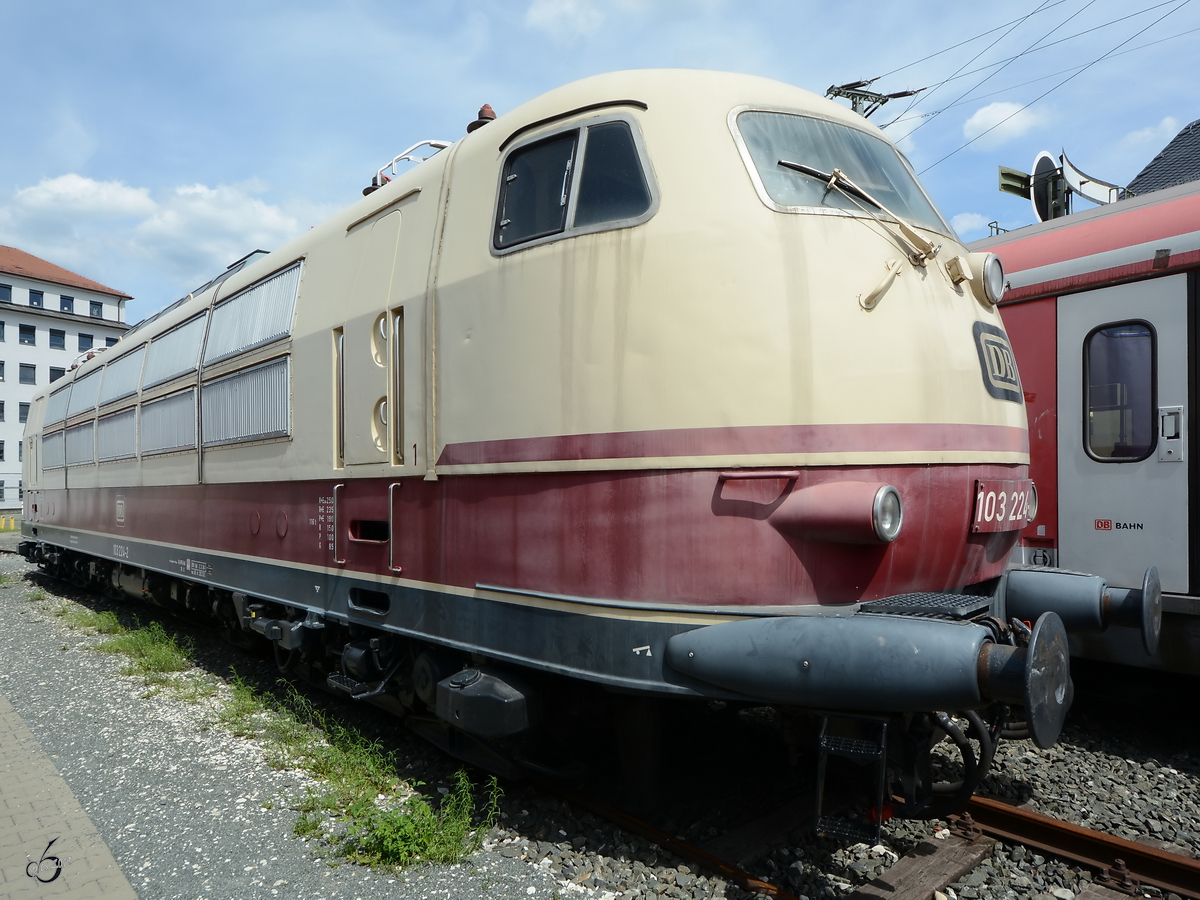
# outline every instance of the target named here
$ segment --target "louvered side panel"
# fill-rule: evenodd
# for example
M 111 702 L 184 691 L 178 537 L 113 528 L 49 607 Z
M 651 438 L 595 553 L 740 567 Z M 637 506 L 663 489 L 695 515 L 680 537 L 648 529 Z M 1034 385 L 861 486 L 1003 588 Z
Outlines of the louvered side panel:
M 292 325 L 300 280 L 301 264 L 297 264 L 245 290 L 215 307 L 204 356 L 205 365 L 237 354 L 290 334 Z
M 143 455 L 195 448 L 196 443 L 195 420 L 195 388 L 191 389 L 145 404 L 141 407 L 141 445 Z
M 42 466 L 43 470 L 63 468 L 65 463 L 64 442 L 64 434 L 61 430 L 55 433 L 43 435 L 41 443 L 42 453 Z
M 136 350 L 110 362 L 105 367 L 99 399 L 100 406 L 137 392 L 145 351 L 145 344 Z
M 67 416 L 72 416 L 95 408 L 100 384 L 100 371 L 95 371 L 75 381 L 70 392 L 70 396 L 67 406 Z
M 68 401 L 71 391 L 71 385 L 67 385 L 51 395 L 48 401 L 45 419 L 45 424 L 52 424 L 62 421 L 66 416 Z
M 155 339 L 150 345 L 142 383 L 145 388 L 171 380 L 196 368 L 204 335 L 205 315 L 200 315 Z
M 97 457 L 100 462 L 135 457 L 137 450 L 137 429 L 136 408 L 128 410 L 99 420 L 97 428 Z
M 90 464 L 95 462 L 94 422 L 88 422 L 66 430 L 65 445 L 66 465 L 71 466 Z
M 281 436 L 290 433 L 289 392 L 289 359 L 284 358 L 204 384 L 202 395 L 203 443 L 208 446 Z

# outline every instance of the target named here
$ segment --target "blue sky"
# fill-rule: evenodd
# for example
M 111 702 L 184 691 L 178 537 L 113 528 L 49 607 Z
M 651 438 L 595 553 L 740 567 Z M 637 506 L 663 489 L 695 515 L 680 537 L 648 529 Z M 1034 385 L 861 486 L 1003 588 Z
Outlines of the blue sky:
M 996 191 L 998 164 L 1028 171 L 1038 150 L 1065 151 L 1078 167 L 1098 178 L 1125 185 L 1200 109 L 1193 78 L 1200 45 L 1200 3 L 1189 0 L 1028 0 L 971 5 L 955 2 L 725 2 L 718 0 L 465 0 L 439 3 L 256 1 L 193 3 L 0 0 L 0 34 L 4 35 L 4 137 L 0 141 L 0 239 L 135 296 L 127 314 L 134 322 L 186 293 L 256 246 L 270 250 L 358 198 L 373 172 L 403 148 L 423 138 L 457 139 L 485 101 L 501 113 L 553 87 L 600 72 L 647 66 L 718 69 L 759 74 L 822 93 L 830 85 L 884 75 L 874 86 L 886 92 L 929 86 L 917 105 L 895 100 L 873 116 L 901 144 L 935 201 L 967 240 L 986 235 L 989 220 L 1014 228 L 1033 220 L 1028 202 Z M 961 150 L 968 140 L 1009 116 L 1005 122 Z

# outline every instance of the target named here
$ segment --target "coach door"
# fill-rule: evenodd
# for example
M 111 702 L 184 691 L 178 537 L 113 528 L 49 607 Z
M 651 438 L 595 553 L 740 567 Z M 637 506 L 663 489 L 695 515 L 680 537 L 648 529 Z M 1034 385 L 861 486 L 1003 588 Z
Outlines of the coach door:
M 1177 275 L 1080 293 L 1058 298 L 1059 566 L 1101 575 L 1115 586 L 1139 587 L 1147 565 L 1157 565 L 1165 592 L 1187 592 L 1189 586 L 1188 439 L 1187 275 Z

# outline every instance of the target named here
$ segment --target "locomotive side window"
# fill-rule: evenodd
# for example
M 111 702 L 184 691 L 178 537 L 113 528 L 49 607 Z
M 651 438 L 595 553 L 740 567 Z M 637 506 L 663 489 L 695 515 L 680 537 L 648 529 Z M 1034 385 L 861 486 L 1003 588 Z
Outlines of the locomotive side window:
M 494 243 L 498 249 L 564 231 L 567 219 L 567 206 L 571 189 L 570 179 L 578 133 L 574 131 L 519 149 L 510 155 L 504 168 L 500 211 L 495 230 Z
M 43 469 L 51 469 L 62 468 L 65 462 L 64 447 L 64 434 L 62 430 L 49 434 L 43 435 L 41 442 L 42 448 Z
M 651 217 L 656 207 L 656 196 L 635 124 L 625 116 L 609 115 L 568 131 L 521 146 L 511 151 L 503 166 L 493 237 L 493 251 L 504 252 L 519 246 L 608 229 L 633 226 Z
M 647 211 L 651 203 L 651 198 L 640 163 L 629 125 L 623 121 L 616 121 L 589 128 L 581 173 L 574 223 L 576 227 L 603 222 L 634 218 Z
M 52 394 L 48 400 L 45 421 L 46 424 L 52 424 L 62 421 L 66 416 L 67 404 L 72 386 L 68 385 Z
M 66 464 L 70 466 L 87 465 L 94 462 L 94 423 L 90 421 L 66 430 Z
M 953 233 L 922 189 L 911 170 L 891 144 L 862 130 L 811 116 L 759 110 L 733 110 L 729 123 L 762 202 L 781 212 L 859 211 L 860 206 L 840 191 L 829 189 L 825 180 L 778 165 L 781 160 L 801 164 L 828 174 L 836 168 L 899 216 L 947 236 Z
M 1155 335 L 1149 323 L 1134 321 L 1103 326 L 1092 331 L 1084 341 L 1084 367 L 1085 403 L 1084 442 L 1088 455 L 1100 462 L 1133 462 L 1149 457 L 1155 446 Z

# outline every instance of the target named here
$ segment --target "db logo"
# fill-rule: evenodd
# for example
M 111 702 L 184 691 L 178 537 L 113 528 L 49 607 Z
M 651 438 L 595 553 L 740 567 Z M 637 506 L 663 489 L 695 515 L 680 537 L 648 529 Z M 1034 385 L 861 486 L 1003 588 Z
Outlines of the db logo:
M 1113 523 L 1111 519 L 1095 519 L 1095 529 L 1098 530 L 1111 531 L 1113 528 Z

